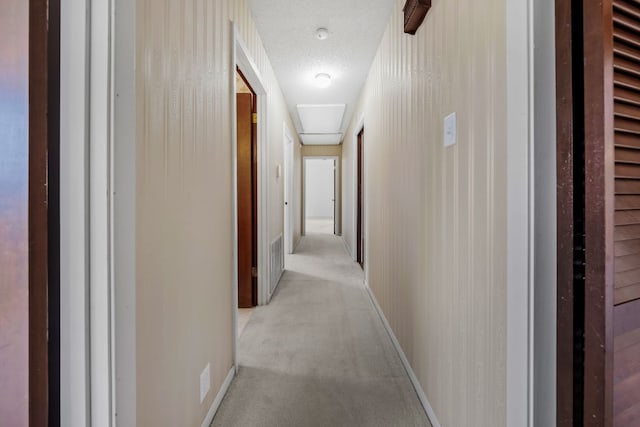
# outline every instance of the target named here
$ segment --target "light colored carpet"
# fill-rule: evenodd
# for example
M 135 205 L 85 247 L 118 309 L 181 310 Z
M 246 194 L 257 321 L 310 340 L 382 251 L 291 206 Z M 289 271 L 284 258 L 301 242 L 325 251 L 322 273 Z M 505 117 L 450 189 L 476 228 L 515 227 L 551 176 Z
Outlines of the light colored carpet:
M 241 336 L 256 308 L 238 308 L 238 337 Z
M 213 422 L 213 426 L 246 427 L 369 426 L 389 427 L 430 426 L 428 420 L 397 354 L 364 288 L 362 270 L 346 253 L 338 237 L 326 235 L 311 235 L 303 238 L 296 255 L 288 256 L 286 260 L 287 270 L 270 305 L 256 308 L 239 341 L 239 371 Z
M 334 235 L 334 222 L 333 218 L 305 218 L 305 234 L 327 234 Z

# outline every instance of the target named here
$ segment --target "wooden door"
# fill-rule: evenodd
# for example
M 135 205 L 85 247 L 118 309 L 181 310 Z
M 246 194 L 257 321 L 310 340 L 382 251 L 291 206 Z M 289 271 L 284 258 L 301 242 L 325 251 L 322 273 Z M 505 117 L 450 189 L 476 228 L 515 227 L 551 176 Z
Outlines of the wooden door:
M 582 425 L 626 427 L 640 425 L 640 2 L 633 0 L 609 0 L 605 2 L 557 0 L 558 158 L 558 426 Z
M 257 146 L 255 116 L 255 96 L 250 93 L 237 93 L 237 157 L 238 243 L 238 305 L 242 308 L 257 306 L 257 188 Z
M 613 228 L 614 242 L 613 317 L 612 321 L 613 349 L 613 426 L 640 426 L 640 3 L 633 0 L 614 0 L 613 6 L 613 82 L 611 89 L 614 93 L 614 151 Z
M 363 193 L 363 155 L 364 133 L 364 128 L 359 133 L 357 139 L 357 227 L 357 261 L 363 269 L 364 267 L 364 241 L 363 218 L 363 210 L 364 206 Z

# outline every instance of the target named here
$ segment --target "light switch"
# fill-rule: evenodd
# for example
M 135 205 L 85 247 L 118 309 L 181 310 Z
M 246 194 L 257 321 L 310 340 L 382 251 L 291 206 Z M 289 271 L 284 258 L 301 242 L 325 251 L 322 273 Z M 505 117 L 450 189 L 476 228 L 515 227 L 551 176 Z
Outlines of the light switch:
M 451 146 L 457 143 L 457 117 L 455 112 L 447 116 L 444 120 L 444 146 L 447 147 Z

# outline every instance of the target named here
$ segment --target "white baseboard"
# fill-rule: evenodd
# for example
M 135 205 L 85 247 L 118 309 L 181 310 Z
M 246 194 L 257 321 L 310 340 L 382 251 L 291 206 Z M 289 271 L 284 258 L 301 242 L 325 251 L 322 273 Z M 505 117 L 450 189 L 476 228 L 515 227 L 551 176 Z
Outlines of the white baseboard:
M 355 259 L 351 250 L 351 249 L 346 241 L 345 237 L 342 235 L 341 237 L 340 235 L 340 240 L 341 240 L 344 246 L 347 253 L 350 257 Z
M 305 236 L 301 234 L 300 238 L 298 239 L 297 243 L 294 244 L 294 247 L 292 251 L 292 254 L 296 254 L 295 253 L 300 245 L 303 239 L 301 239 Z
M 429 401 L 402 348 L 378 302 L 367 282 L 365 281 L 365 287 L 376 310 L 387 332 L 390 337 L 406 371 L 424 409 L 433 427 L 441 427 L 441 426 Z
M 211 406 L 208 412 L 206 417 L 201 426 L 204 427 L 209 427 L 213 421 L 214 417 L 220 406 L 235 376 L 236 372 L 235 366 L 230 369 L 230 370 L 227 376 Z
M 283 276 L 286 270 L 283 267 L 279 277 L 276 285 L 272 292 L 270 294 L 268 299 L 269 301 L 270 302 L 273 296 L 276 292 L 279 286 Z

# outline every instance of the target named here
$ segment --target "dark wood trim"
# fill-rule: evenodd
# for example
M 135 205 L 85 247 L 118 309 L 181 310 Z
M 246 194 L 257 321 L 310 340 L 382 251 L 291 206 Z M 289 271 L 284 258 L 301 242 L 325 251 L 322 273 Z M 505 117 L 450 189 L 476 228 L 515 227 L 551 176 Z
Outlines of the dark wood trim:
M 404 16 L 404 32 L 407 34 L 414 35 L 423 22 L 429 11 L 432 5 L 432 0 L 407 0 L 403 8 Z
M 363 191 L 364 182 L 363 179 L 364 155 L 363 151 L 364 139 L 364 128 L 362 128 L 357 135 L 357 172 L 357 202 L 356 247 L 357 261 L 364 270 L 364 233 L 363 212 L 364 208 Z
M 558 186 L 558 279 L 557 426 L 611 426 L 613 403 L 613 211 L 614 195 L 613 146 L 613 33 L 611 0 L 596 2 L 581 0 L 556 0 L 557 150 Z
M 574 187 L 573 183 L 574 171 L 573 158 L 574 144 L 573 121 L 574 111 L 573 88 L 573 31 L 572 0 L 556 0 L 556 68 L 557 90 L 556 100 L 557 116 L 557 226 L 558 237 L 557 242 L 557 308 L 558 312 L 557 325 L 557 427 L 573 427 L 574 398 L 574 294 L 573 290 L 574 266 L 573 262 L 574 248 L 573 238 L 574 234 Z
M 48 419 L 50 427 L 56 427 L 60 426 L 60 325 L 60 21 L 61 17 L 60 0 L 48 0 L 49 5 L 48 68 L 48 183 L 48 281 L 48 342 L 49 414 Z
M 29 426 L 48 426 L 48 346 L 47 335 L 48 313 L 48 261 L 47 257 L 48 249 L 47 171 L 48 111 L 49 94 L 48 89 L 48 2 L 44 0 L 30 0 L 29 25 Z
M 611 426 L 613 421 L 613 329 L 613 237 L 614 167 L 613 96 L 613 28 L 611 0 L 605 0 L 601 2 L 583 1 L 584 67 L 585 145 L 585 174 L 586 180 L 585 205 L 585 252 L 586 261 L 585 276 L 586 282 L 585 303 L 584 426 Z

